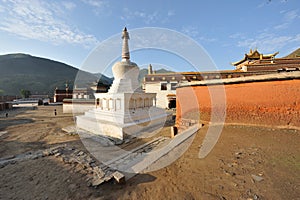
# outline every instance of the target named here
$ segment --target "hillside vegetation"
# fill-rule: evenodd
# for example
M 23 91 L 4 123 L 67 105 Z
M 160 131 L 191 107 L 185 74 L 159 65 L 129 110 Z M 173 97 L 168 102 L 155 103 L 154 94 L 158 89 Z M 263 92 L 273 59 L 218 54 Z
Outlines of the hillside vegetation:
M 42 94 L 53 95 L 55 88 L 64 89 L 67 83 L 71 89 L 75 85 L 78 87 L 88 87 L 97 81 L 104 85 L 111 85 L 114 78 L 110 78 L 100 73 L 93 74 L 88 72 L 82 71 L 69 65 L 49 59 L 37 57 L 26 54 L 9 54 L 7 55 L 0 55 L 0 95 L 20 95 L 20 90 L 25 90 L 30 91 L 31 94 Z M 141 84 L 144 76 L 148 73 L 147 69 L 140 69 L 139 80 Z M 164 69 L 156 70 L 156 73 L 167 73 L 172 72 Z
M 61 89 L 65 88 L 66 82 L 72 89 L 76 78 L 76 85 L 79 87 L 85 87 L 93 82 L 98 80 L 97 76 L 90 73 L 78 70 L 78 69 L 66 64 L 44 58 L 37 57 L 25 54 L 9 54 L 0 56 L 0 89 L 4 95 L 20 95 L 20 90 L 23 89 L 31 91 L 31 94 L 47 94 L 52 95 L 56 87 Z M 102 76 L 106 80 L 110 80 L 108 77 Z M 109 82 L 105 81 L 106 84 L 110 84 Z

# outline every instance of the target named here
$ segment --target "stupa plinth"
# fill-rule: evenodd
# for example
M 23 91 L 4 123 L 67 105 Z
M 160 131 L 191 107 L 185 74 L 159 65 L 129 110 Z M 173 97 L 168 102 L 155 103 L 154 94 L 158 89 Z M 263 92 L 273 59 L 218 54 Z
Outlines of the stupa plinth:
M 76 119 L 77 127 L 88 131 L 95 134 L 123 140 L 126 135 L 137 136 L 148 130 L 154 130 L 162 127 L 166 120 L 167 115 L 165 110 L 156 107 L 156 93 L 145 93 L 141 88 L 138 81 L 139 69 L 136 63 L 130 61 L 129 44 L 128 46 L 129 35 L 125 27 L 122 33 L 123 44 L 122 45 L 122 60 L 114 64 L 112 68 L 114 79 L 113 83 L 108 92 L 109 93 L 95 93 L 95 109 L 85 112 L 85 114 L 81 116 L 77 116 Z

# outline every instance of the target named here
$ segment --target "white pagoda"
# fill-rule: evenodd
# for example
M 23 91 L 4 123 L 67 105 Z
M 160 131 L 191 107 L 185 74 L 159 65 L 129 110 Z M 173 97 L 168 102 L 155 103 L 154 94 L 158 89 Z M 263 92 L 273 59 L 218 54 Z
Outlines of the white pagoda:
M 145 93 L 141 88 L 138 81 L 139 69 L 136 63 L 130 61 L 130 56 L 128 43 L 129 37 L 126 27 L 125 27 L 122 33 L 123 44 L 122 45 L 122 60 L 114 64 L 112 68 L 114 79 L 113 83 L 108 92 L 109 93 L 95 93 L 95 108 L 76 118 L 77 127 L 85 130 L 93 134 L 110 137 L 110 138 L 123 140 L 126 136 L 138 136 L 149 130 L 154 130 L 163 127 L 166 120 L 167 115 L 164 109 L 156 107 L 156 93 Z

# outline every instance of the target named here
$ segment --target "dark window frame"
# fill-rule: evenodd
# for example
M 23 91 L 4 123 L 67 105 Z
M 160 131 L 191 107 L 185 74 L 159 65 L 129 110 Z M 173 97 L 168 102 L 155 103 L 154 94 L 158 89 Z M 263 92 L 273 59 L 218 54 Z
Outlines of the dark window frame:
M 177 83 L 171 83 L 171 90 L 176 90 Z
M 163 90 L 167 90 L 167 83 L 161 83 L 160 89 Z

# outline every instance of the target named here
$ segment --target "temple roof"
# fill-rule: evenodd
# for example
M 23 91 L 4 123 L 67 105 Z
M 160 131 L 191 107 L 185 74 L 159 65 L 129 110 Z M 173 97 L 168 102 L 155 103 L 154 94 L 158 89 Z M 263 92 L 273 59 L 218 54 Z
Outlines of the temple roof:
M 251 60 L 268 59 L 274 58 L 279 52 L 276 52 L 272 54 L 263 54 L 259 53 L 257 49 L 254 50 L 254 52 L 251 48 L 248 54 L 247 52 L 244 57 L 244 58 L 239 61 L 231 63 L 234 66 L 236 66 L 244 62 L 244 61 Z

